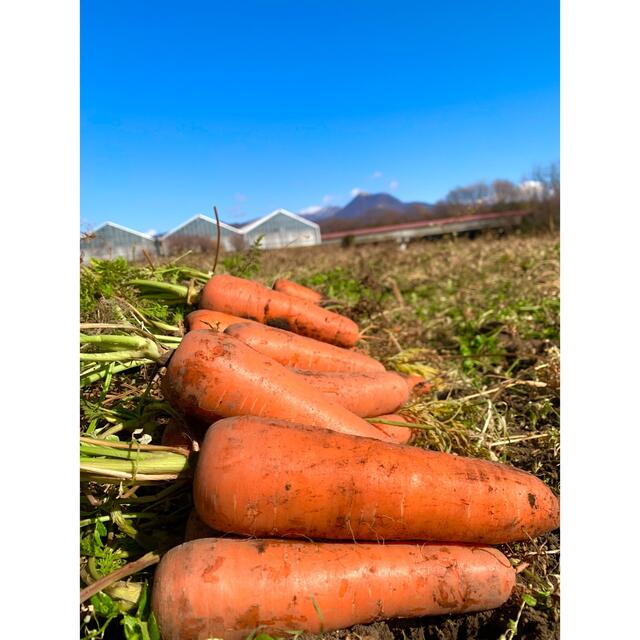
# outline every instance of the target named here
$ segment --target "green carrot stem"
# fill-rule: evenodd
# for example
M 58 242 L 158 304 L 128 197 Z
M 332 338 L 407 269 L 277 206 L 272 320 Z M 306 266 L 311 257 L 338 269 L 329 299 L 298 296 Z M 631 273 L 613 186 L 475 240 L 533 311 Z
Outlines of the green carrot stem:
M 143 484 L 168 481 L 175 481 L 185 476 L 184 473 L 168 473 L 162 474 L 158 473 L 146 474 L 95 468 L 90 465 L 80 465 L 81 476 L 80 478 L 81 482 L 95 482 L 105 484 L 119 484 L 123 481 L 134 482 L 138 484 Z
M 132 448 L 142 451 L 163 452 L 168 452 L 188 457 L 189 454 L 184 452 L 184 450 L 180 448 L 161 445 L 141 444 L 134 442 L 123 442 L 116 440 L 106 440 L 81 436 L 80 439 L 81 444 L 87 444 L 99 446 L 107 448 L 130 450 Z M 165 406 L 165 402 L 156 402 L 158 403 L 149 403 L 148 407 L 153 404 L 157 404 L 158 410 Z
M 135 480 L 160 479 L 153 477 L 170 475 L 172 479 L 189 470 L 189 460 L 184 454 L 163 451 L 150 453 L 140 452 L 123 452 L 129 456 L 125 459 L 114 458 L 117 450 L 112 450 L 108 452 L 109 457 L 94 457 L 88 453 L 104 455 L 109 447 L 97 447 L 81 443 L 80 470 L 83 472 Z
M 159 342 L 169 344 L 178 344 L 182 341 L 182 336 L 174 336 L 158 335 L 154 335 L 154 338 Z
M 140 349 L 147 346 L 148 340 L 140 336 L 108 335 L 90 335 L 80 334 L 80 343 L 85 344 L 92 344 L 102 348 L 103 346 L 105 351 L 113 350 L 114 347 L 122 347 Z
M 147 318 L 147 321 L 153 326 L 158 329 L 162 331 L 173 332 L 179 332 L 181 331 L 180 327 Z
M 152 363 L 157 360 L 154 358 L 148 358 L 146 353 L 141 351 L 115 351 L 117 352 L 103 353 L 80 353 L 80 361 L 85 362 L 118 362 L 123 363 L 133 361 L 141 361 L 137 364 Z
M 81 352 L 80 361 L 99 362 L 106 362 L 145 359 L 156 361 L 162 356 L 164 349 L 156 340 L 139 336 L 110 334 L 90 335 L 80 334 L 80 343 L 91 345 L 106 353 L 93 353 Z
M 180 456 L 176 454 L 167 454 L 162 456 L 158 455 L 143 459 L 133 460 L 127 460 L 96 458 L 88 456 L 81 456 L 81 470 L 89 467 L 93 470 L 102 472 L 107 471 L 113 471 L 125 473 L 132 473 L 134 472 L 147 475 L 152 474 L 166 474 L 164 473 L 177 474 L 186 471 L 189 467 L 188 461 L 184 456 Z
M 109 363 L 102 362 L 100 363 L 96 363 L 96 367 L 92 367 L 86 371 L 82 371 L 80 375 L 80 386 L 82 387 L 87 386 L 106 378 L 109 373 L 116 374 L 132 368 L 138 367 L 149 362 L 148 360 L 136 360 L 123 363 L 114 364 L 115 361 L 110 361 L 110 363 L 115 365 L 109 370 Z
M 192 304 L 196 303 L 200 293 L 192 286 L 188 286 L 149 280 L 137 279 L 129 281 L 130 284 L 138 289 L 141 296 L 146 297 L 162 298 L 164 296 L 168 302 Z
M 143 280 L 139 279 L 129 281 L 129 284 L 139 289 L 142 294 L 146 295 L 150 293 L 162 294 L 166 295 L 167 294 L 177 298 L 183 298 L 186 302 L 188 291 L 188 287 L 183 285 L 150 280 Z
M 101 456 L 129 460 L 159 459 L 163 456 L 170 456 L 181 455 L 172 452 L 162 451 L 139 451 L 134 448 L 128 449 L 118 449 L 106 446 L 88 444 L 80 442 L 80 453 L 89 456 Z

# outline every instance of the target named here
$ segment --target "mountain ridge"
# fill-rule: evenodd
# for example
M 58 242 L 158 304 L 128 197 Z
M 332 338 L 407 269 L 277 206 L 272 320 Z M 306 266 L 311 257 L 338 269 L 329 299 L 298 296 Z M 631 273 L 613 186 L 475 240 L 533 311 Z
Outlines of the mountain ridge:
M 311 221 L 325 224 L 331 221 L 356 220 L 365 217 L 379 217 L 379 214 L 390 214 L 395 217 L 407 215 L 412 218 L 422 215 L 428 215 L 433 209 L 432 205 L 419 202 L 405 203 L 390 194 L 382 192 L 373 194 L 361 192 L 343 207 L 325 207 L 312 213 L 298 213 L 302 216 Z

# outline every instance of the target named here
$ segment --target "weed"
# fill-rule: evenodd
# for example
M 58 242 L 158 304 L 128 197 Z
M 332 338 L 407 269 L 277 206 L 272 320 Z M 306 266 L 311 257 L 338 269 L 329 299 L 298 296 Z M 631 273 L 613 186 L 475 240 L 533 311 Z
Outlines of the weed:
M 254 278 L 259 272 L 263 253 L 261 247 L 263 236 L 259 236 L 249 248 L 243 251 L 237 251 L 223 258 L 222 265 L 227 273 L 234 276 L 246 278 Z

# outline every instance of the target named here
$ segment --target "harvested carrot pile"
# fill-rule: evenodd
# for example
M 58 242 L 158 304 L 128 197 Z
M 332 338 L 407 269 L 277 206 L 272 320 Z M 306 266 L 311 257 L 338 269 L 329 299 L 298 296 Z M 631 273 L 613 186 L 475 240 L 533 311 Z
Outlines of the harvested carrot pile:
M 559 502 L 546 477 L 514 467 L 486 447 L 495 418 L 504 416 L 492 402 L 474 445 L 454 413 L 444 416 L 462 388 L 438 358 L 403 348 L 387 327 L 394 352 L 374 358 L 368 330 L 346 314 L 355 306 L 340 305 L 340 292 L 326 287 L 315 289 L 309 279 L 277 278 L 271 288 L 238 272 L 219 275 L 171 264 L 163 267 L 125 267 L 111 298 L 95 296 L 81 326 L 81 378 L 85 429 L 81 438 L 81 474 L 84 509 L 98 514 L 84 519 L 81 608 L 86 637 L 108 637 L 118 619 L 125 638 L 245 638 L 258 632 L 274 638 L 300 634 L 325 634 L 376 621 L 492 611 L 517 597 L 522 601 L 517 618 L 542 590 L 534 575 L 524 593 L 517 577 L 531 575 L 530 562 L 517 550 L 521 544 L 535 545 L 559 528 Z M 89 275 L 101 291 L 112 267 L 98 262 Z M 472 414 L 478 407 L 472 392 L 457 413 Z M 497 384 L 503 390 L 537 381 L 515 379 Z M 390 294 L 397 303 L 403 292 L 395 281 Z M 489 401 L 493 393 L 478 389 L 476 398 Z

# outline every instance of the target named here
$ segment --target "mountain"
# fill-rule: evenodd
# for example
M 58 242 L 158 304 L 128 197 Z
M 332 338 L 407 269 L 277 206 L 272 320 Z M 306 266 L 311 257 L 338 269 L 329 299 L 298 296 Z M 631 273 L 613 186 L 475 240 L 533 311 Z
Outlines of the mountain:
M 399 224 L 428 218 L 434 215 L 435 211 L 433 205 L 417 202 L 404 203 L 398 199 L 386 193 L 369 194 L 365 193 L 360 193 L 343 208 L 335 207 L 326 207 L 316 210 L 311 213 L 301 213 L 304 217 L 319 224 L 323 232 L 339 231 L 391 224 Z
M 298 214 L 307 219 L 314 222 L 318 222 L 334 216 L 336 214 L 341 210 L 341 207 L 335 206 L 327 206 L 316 209 L 312 212 L 304 212 L 302 211 Z
M 360 193 L 349 203 L 335 214 L 335 217 L 342 219 L 351 219 L 358 218 L 366 213 L 380 210 L 394 211 L 400 213 L 404 213 L 406 205 L 396 198 L 386 193 L 370 194 L 364 193 Z

